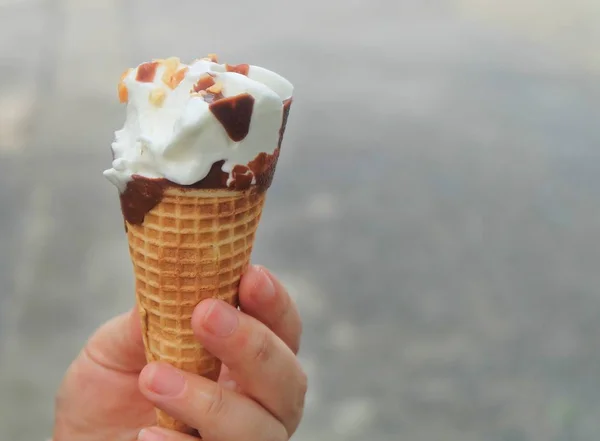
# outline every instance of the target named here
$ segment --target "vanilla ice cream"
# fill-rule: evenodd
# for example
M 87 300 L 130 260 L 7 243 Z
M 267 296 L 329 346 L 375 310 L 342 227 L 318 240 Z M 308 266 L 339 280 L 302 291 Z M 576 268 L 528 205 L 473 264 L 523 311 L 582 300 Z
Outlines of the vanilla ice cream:
M 164 179 L 178 185 L 187 186 L 200 184 L 217 166 L 222 177 L 218 184 L 225 188 L 233 188 L 241 182 L 251 185 L 257 184 L 266 160 L 273 155 L 277 156 L 293 91 L 291 83 L 276 73 L 257 66 L 217 64 L 216 57 L 212 56 L 187 65 L 174 58 L 146 63 L 125 72 L 119 85 L 119 95 L 122 102 L 127 102 L 127 114 L 124 127 L 116 132 L 112 146 L 113 158 L 112 167 L 103 173 L 123 194 L 128 183 L 137 178 Z

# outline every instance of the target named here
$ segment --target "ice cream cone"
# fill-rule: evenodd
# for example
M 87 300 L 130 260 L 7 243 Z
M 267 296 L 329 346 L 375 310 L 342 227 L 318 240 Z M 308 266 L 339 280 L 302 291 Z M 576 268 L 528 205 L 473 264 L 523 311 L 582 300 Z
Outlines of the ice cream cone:
M 194 337 L 191 327 L 191 316 L 196 305 L 204 299 L 216 298 L 237 306 L 240 277 L 249 263 L 256 231 L 263 207 L 266 192 L 260 191 L 254 186 L 242 191 L 228 190 L 195 189 L 172 185 L 165 189 L 162 200 L 146 214 L 142 224 L 126 223 L 130 252 L 134 268 L 136 297 L 141 319 L 144 345 L 148 362 L 165 361 L 185 371 L 216 380 L 220 369 L 220 362 L 203 348 Z M 193 429 L 157 409 L 158 425 L 182 432 L 192 433 Z
M 113 165 L 103 173 L 118 189 L 135 273 L 137 302 L 141 318 L 143 337 L 148 362 L 165 361 L 182 370 L 216 380 L 221 364 L 196 341 L 191 328 L 191 317 L 197 304 L 207 298 L 217 298 L 237 306 L 240 278 L 248 264 L 266 193 L 273 179 L 292 101 L 293 87 L 289 81 L 274 72 L 258 66 L 219 64 L 214 55 L 185 65 L 176 57 L 143 63 L 123 73 L 118 88 L 120 101 L 128 104 L 124 127 L 115 132 L 115 139 L 111 146 Z M 193 433 L 193 429 L 158 410 L 158 425 L 182 432 Z

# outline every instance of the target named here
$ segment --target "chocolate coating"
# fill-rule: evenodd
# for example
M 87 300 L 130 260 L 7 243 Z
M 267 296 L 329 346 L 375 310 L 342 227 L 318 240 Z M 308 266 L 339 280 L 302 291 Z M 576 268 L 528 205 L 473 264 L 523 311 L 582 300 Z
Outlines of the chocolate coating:
M 246 166 L 242 165 L 237 165 L 232 169 L 231 176 L 231 181 L 227 187 L 237 190 L 243 190 L 247 189 L 251 186 L 254 175 L 250 168 Z
M 254 176 L 257 189 L 262 192 L 269 188 L 273 179 L 292 101 L 292 98 L 284 101 L 282 124 L 280 131 L 279 143 L 273 154 L 261 153 L 246 166 L 237 164 L 233 169 L 231 175 L 231 180 L 228 187 L 229 174 L 222 171 L 223 160 L 214 163 L 205 178 L 191 185 L 182 186 L 163 178 L 146 178 L 135 174 L 120 197 L 122 211 L 126 221 L 131 224 L 142 224 L 147 213 L 160 203 L 167 187 L 172 186 L 182 188 L 196 189 L 245 190 L 251 187 Z M 222 116 L 229 110 L 243 113 L 237 117 L 243 118 L 248 106 L 253 105 L 254 99 L 248 95 L 252 102 L 250 104 L 234 100 L 216 111 Z M 219 119 L 226 129 L 231 119 L 234 134 L 239 136 L 238 127 L 234 118 L 224 117 L 225 123 Z M 231 98 L 226 98 L 212 103 L 211 107 L 223 102 L 227 102 Z M 252 110 L 250 107 L 249 113 L 251 117 Z M 250 124 L 250 116 L 246 124 Z
M 283 103 L 283 112 L 282 125 L 280 129 L 280 136 L 278 144 L 278 148 L 281 148 L 282 143 L 286 128 L 290 110 L 292 102 L 292 98 L 288 98 L 290 99 L 286 99 Z

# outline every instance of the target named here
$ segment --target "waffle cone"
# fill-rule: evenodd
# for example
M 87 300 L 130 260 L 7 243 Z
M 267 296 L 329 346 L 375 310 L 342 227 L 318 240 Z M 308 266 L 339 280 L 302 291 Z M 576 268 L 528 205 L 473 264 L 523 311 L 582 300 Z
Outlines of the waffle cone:
M 249 263 L 255 235 L 265 199 L 265 192 L 259 192 L 254 186 L 244 191 L 200 190 L 172 186 L 166 189 L 161 202 L 146 215 L 141 225 L 126 223 L 130 252 L 134 268 L 136 297 L 141 319 L 147 362 L 164 361 L 185 371 L 216 380 L 220 370 L 220 362 L 203 348 L 194 337 L 191 325 L 191 316 L 196 305 L 204 299 L 216 298 L 237 306 L 240 277 Z M 194 430 L 157 409 L 158 424 L 163 427 L 191 434 Z

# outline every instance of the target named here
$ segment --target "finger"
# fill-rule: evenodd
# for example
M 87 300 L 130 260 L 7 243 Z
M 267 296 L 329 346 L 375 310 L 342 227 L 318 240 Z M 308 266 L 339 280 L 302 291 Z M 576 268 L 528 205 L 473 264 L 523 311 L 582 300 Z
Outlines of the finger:
M 105 324 L 90 338 L 83 351 L 83 355 L 95 363 L 105 368 L 125 373 L 139 373 L 146 363 L 139 318 L 136 307 L 129 312 L 114 318 Z
M 247 441 L 262 441 L 266 440 L 283 441 L 288 439 L 286 430 L 281 423 L 257 403 L 249 398 L 223 388 L 216 383 L 205 378 L 181 371 L 165 363 L 150 363 L 141 373 L 139 383 L 141 392 L 158 407 L 173 417 L 198 430 L 205 441 L 230 441 L 240 439 Z
M 163 428 L 157 427 L 143 428 L 138 435 L 137 440 L 140 441 L 198 441 L 198 438 Z
M 294 353 L 298 353 L 302 329 L 302 325 L 299 313 L 295 303 L 292 299 L 283 285 L 264 267 L 252 265 L 243 276 L 240 286 L 240 304 L 243 311 L 265 324 L 291 348 Z
M 236 391 L 241 391 L 236 381 L 232 378 L 231 373 L 229 369 L 226 365 L 222 365 L 218 380 L 218 383 L 223 387 L 229 390 Z
M 261 404 L 283 423 L 290 435 L 295 431 L 302 415 L 307 379 L 295 355 L 270 329 L 260 322 L 222 301 L 212 299 L 201 302 L 196 308 L 192 317 L 192 327 L 196 336 L 209 352 L 221 360 L 229 369 L 231 378 L 236 381 L 243 391 Z

